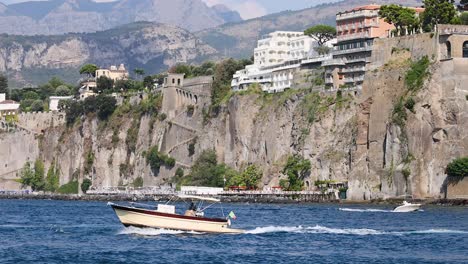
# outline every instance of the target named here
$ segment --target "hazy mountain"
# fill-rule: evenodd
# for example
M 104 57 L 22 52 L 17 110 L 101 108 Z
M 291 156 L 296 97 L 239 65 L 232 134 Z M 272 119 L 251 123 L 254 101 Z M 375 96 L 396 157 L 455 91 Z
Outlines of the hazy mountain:
M 130 71 L 136 68 L 143 68 L 149 74 L 160 72 L 179 62 L 200 62 L 205 58 L 216 56 L 218 51 L 203 43 L 191 33 L 178 27 L 147 22 L 138 22 L 110 30 L 94 33 L 70 34 L 55 36 L 22 36 L 0 35 L 0 72 L 7 72 L 14 86 L 33 85 L 43 83 L 53 76 L 58 76 L 71 82 L 76 82 L 79 78 L 78 68 L 86 63 L 94 63 L 102 67 L 124 63 Z
M 205 30 L 196 33 L 203 41 L 215 48 L 227 57 L 250 57 L 258 39 L 263 35 L 278 30 L 285 30 L 302 31 L 311 26 L 317 24 L 324 24 L 335 25 L 335 17 L 338 12 L 351 9 L 355 7 L 373 3 L 382 4 L 394 3 L 397 1 L 391 0 L 343 0 L 345 1 L 329 4 L 318 5 L 314 7 L 297 11 L 287 11 L 241 22 L 222 25 L 218 27 Z M 405 0 L 403 4 L 409 6 L 417 6 L 421 5 L 421 0 Z
M 238 12 L 230 9 L 226 6 L 222 4 L 220 4 L 212 6 L 212 8 L 226 23 L 235 22 L 239 22 L 243 20 Z
M 217 26 L 229 22 L 236 22 L 241 21 L 240 15 L 224 6 L 209 7 L 201 0 L 121 0 L 105 3 L 98 3 L 91 0 L 53 0 L 49 1 L 34 1 L 8 5 L 0 4 L 0 33 L 23 35 L 37 35 L 42 34 L 47 35 L 60 34 L 72 32 L 95 32 L 138 21 L 145 21 L 163 23 L 181 27 L 188 30 L 195 31 Z

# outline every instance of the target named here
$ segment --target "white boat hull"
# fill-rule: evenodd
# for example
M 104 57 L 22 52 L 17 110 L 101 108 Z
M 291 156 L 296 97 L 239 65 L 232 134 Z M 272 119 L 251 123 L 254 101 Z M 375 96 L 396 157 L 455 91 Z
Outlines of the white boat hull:
M 121 223 L 126 226 L 145 227 L 163 229 L 200 232 L 217 233 L 243 233 L 243 230 L 229 228 L 229 223 L 227 219 L 218 219 L 186 216 L 175 214 L 160 213 L 156 211 L 150 210 L 116 205 L 111 204 Z
M 408 205 L 403 205 L 398 207 L 393 210 L 395 212 L 411 212 L 419 210 L 421 206 L 421 204 L 406 204 Z

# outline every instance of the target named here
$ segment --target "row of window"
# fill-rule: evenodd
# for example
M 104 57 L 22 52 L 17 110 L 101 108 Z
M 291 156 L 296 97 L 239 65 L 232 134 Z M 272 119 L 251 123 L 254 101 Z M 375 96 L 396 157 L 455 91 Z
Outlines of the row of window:
M 368 40 L 366 41 L 362 41 L 350 43 L 343 44 L 337 45 L 337 49 L 340 50 L 344 50 L 360 48 L 371 46 L 372 46 L 372 40 Z

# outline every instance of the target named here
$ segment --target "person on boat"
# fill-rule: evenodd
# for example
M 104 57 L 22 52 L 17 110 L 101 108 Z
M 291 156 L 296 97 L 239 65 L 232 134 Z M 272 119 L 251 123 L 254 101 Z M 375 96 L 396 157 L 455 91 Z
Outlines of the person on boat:
M 192 201 L 188 210 L 186 210 L 185 215 L 186 216 L 196 216 L 196 213 L 195 213 L 197 209 L 194 203 Z

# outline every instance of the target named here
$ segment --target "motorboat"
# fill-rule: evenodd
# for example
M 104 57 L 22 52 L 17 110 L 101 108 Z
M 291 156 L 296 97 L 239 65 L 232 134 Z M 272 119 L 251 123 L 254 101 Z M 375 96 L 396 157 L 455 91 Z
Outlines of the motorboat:
M 213 218 L 205 216 L 205 210 L 220 202 L 220 200 L 210 197 L 206 197 L 183 195 L 178 195 L 177 199 L 192 200 L 190 207 L 186 210 L 184 214 L 177 214 L 175 205 L 169 204 L 173 199 L 165 204 L 157 204 L 156 209 L 149 209 L 147 204 L 130 203 L 130 206 L 107 203 L 112 207 L 120 221 L 126 227 L 130 226 L 137 227 L 162 229 L 184 231 L 191 231 L 207 233 L 243 233 L 244 230 L 231 228 L 231 222 L 228 216 L 235 216 L 232 211 L 227 217 Z M 204 207 L 204 202 L 208 202 L 210 204 Z M 194 201 L 198 201 L 198 206 L 195 206 Z
M 397 207 L 392 211 L 395 212 L 411 212 L 419 210 L 421 206 L 421 204 L 415 204 L 409 203 L 405 201 L 403 201 L 403 204 Z

